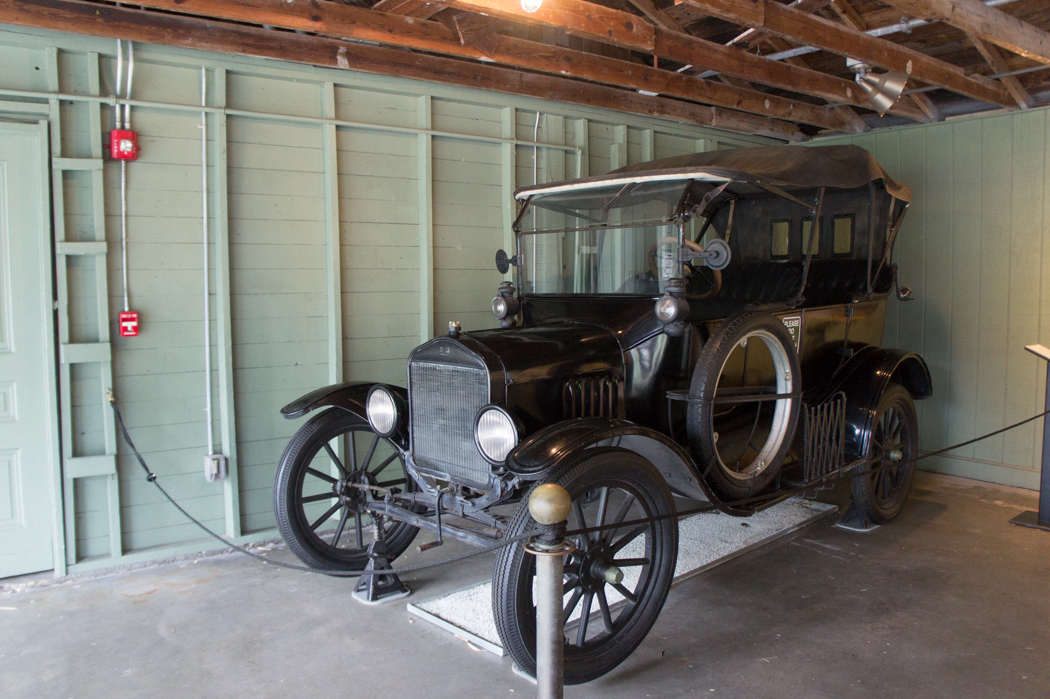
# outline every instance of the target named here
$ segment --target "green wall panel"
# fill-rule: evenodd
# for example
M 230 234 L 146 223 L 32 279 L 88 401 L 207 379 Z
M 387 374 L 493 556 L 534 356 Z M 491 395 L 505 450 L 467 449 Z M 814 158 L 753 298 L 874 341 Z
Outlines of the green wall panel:
M 332 356 L 345 380 L 405 381 L 405 357 L 420 341 L 421 300 L 431 287 L 434 327 L 439 334 L 453 318 L 469 329 L 493 326 L 488 304 L 501 279 L 492 262 L 494 251 L 505 244 L 513 208 L 507 206 L 509 172 L 520 185 L 532 184 L 534 164 L 540 182 L 574 176 L 582 161 L 591 176 L 642 158 L 653 138 L 657 157 L 694 151 L 698 138 L 728 145 L 762 144 L 766 140 L 575 106 L 411 81 L 230 56 L 136 45 L 135 99 L 199 106 L 201 67 L 207 67 L 209 104 L 266 114 L 225 116 L 225 141 L 218 140 L 220 115 L 210 114 L 209 168 L 212 377 L 204 376 L 200 114 L 156 105 L 132 108 L 142 152 L 128 167 L 127 196 L 131 306 L 142 315 L 142 332 L 137 338 L 117 338 L 115 316 L 123 307 L 120 244 L 120 165 L 106 160 L 103 174 L 109 298 L 98 304 L 94 257 L 60 257 L 68 283 L 70 340 L 97 342 L 99 313 L 109 312 L 114 391 L 138 447 L 171 494 L 207 525 L 224 532 L 227 515 L 237 507 L 244 535 L 274 536 L 270 491 L 278 458 L 300 421 L 285 421 L 277 412 L 285 403 L 329 381 L 333 328 L 341 329 L 342 356 Z M 114 507 L 119 513 L 124 561 L 164 555 L 191 545 L 212 546 L 144 481 L 137 461 L 118 443 L 118 492 L 102 476 L 74 480 L 74 569 L 108 564 Z M 0 88 L 47 91 L 47 50 L 57 49 L 59 91 L 88 94 L 98 53 L 101 95 L 114 93 L 115 41 L 0 27 Z M 222 483 L 206 483 L 201 470 L 207 438 L 203 408 L 205 381 L 212 382 L 216 447 L 222 450 L 219 399 L 225 390 L 218 371 L 228 348 L 232 353 L 232 389 L 238 490 L 228 499 Z M 76 455 L 104 454 L 106 435 L 98 363 L 72 366 L 70 412 Z M 101 106 L 101 134 L 92 125 L 93 104 L 60 100 L 62 157 L 90 158 L 113 121 L 114 109 Z M 94 186 L 90 172 L 61 173 L 66 241 L 94 240 Z M 334 113 L 336 124 L 333 154 L 325 150 L 324 125 L 295 117 L 321 118 L 327 82 L 333 83 Z M 581 145 L 582 151 L 546 149 L 494 141 L 504 135 L 531 143 L 539 110 L 539 143 Z M 214 346 L 219 328 L 217 312 L 228 302 L 231 348 Z M 217 294 L 220 252 L 228 252 L 229 300 Z M 419 250 L 421 222 L 432 219 L 433 249 Z M 329 255 L 338 252 L 339 286 L 329 285 Z M 221 222 L 227 224 L 228 250 L 215 249 Z M 433 132 L 428 138 L 416 130 L 425 122 Z
M 916 301 L 903 304 L 890 301 L 884 344 L 921 352 L 929 365 L 934 383 L 934 397 L 920 403 L 920 449 L 931 451 L 986 433 L 1041 412 L 1045 387 L 1045 364 L 1023 349 L 1028 343 L 1050 344 L 1050 302 L 1044 294 L 1050 268 L 1050 221 L 1045 210 L 1050 194 L 1048 171 L 1048 109 L 1042 108 L 897 129 L 850 138 L 821 139 L 817 144 L 853 142 L 871 151 L 888 171 L 912 187 L 915 199 L 904 221 L 894 258 L 899 265 L 901 282 L 913 288 Z M 930 469 L 1000 483 L 1037 489 L 1042 430 L 1038 421 L 922 464 Z

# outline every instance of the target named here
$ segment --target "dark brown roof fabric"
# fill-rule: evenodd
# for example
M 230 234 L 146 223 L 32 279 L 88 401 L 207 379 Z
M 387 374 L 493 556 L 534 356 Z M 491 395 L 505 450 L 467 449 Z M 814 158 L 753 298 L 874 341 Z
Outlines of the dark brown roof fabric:
M 893 179 L 866 150 L 854 145 L 837 145 L 833 146 L 781 146 L 735 149 L 691 154 L 631 165 L 611 172 L 606 177 L 613 180 L 618 175 L 670 171 L 702 171 L 735 179 L 756 180 L 781 187 L 802 188 L 828 187 L 845 189 L 860 188 L 874 181 L 884 181 L 887 192 L 899 199 L 910 202 L 912 197 L 910 187 Z

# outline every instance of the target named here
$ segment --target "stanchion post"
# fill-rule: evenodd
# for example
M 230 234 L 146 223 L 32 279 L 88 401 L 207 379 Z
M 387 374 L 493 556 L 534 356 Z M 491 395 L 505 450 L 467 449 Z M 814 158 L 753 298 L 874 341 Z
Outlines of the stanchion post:
M 571 506 L 571 497 L 565 489 L 555 484 L 544 484 L 535 488 L 529 498 L 528 505 L 531 516 L 542 528 L 542 532 L 525 547 L 528 552 L 536 556 L 536 646 L 538 699 L 563 699 L 563 653 L 564 649 L 563 590 L 564 556 L 574 550 L 572 543 L 565 540 L 564 535 Z
M 1010 520 L 1013 524 L 1050 531 L 1050 415 L 1043 418 L 1043 434 L 1039 507 L 1038 511 L 1026 511 Z M 1050 348 L 1037 344 L 1024 347 L 1026 350 L 1048 362 L 1044 410 L 1050 411 Z

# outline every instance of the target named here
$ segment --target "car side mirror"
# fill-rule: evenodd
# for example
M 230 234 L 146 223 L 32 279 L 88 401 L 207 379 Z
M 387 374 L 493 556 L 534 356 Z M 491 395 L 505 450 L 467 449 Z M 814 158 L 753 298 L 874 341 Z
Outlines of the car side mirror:
M 506 252 L 502 249 L 499 249 L 496 253 L 495 257 L 496 269 L 502 274 L 506 274 L 509 270 L 511 265 L 518 266 L 520 263 L 519 256 L 508 257 Z

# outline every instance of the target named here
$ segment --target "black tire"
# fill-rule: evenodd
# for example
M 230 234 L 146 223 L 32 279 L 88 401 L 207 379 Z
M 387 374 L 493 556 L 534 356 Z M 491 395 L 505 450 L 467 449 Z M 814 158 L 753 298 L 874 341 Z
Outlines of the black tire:
M 800 412 L 800 396 L 764 401 L 718 404 L 711 399 L 732 392 L 746 396 L 769 392 L 777 394 L 799 394 L 801 389 L 801 372 L 793 340 L 783 323 L 772 315 L 759 312 L 741 312 L 723 321 L 703 347 L 691 380 L 687 422 L 687 429 L 691 444 L 709 485 L 722 497 L 730 501 L 749 497 L 762 491 L 773 482 L 791 445 Z M 758 340 L 759 351 L 751 354 L 748 347 L 749 340 Z M 756 435 L 765 442 L 755 446 Z
M 915 460 L 918 450 L 918 420 L 912 396 L 902 385 L 892 383 L 882 392 L 876 411 L 869 450 L 871 472 L 854 477 L 851 482 L 852 497 L 855 509 L 875 524 L 886 524 L 897 517 L 905 505 L 915 473 Z
M 414 481 L 406 473 L 398 451 L 389 441 L 376 435 L 365 420 L 342 409 L 332 408 L 313 417 L 296 433 L 282 455 L 275 478 L 273 500 L 278 529 L 292 552 L 306 565 L 322 571 L 360 571 L 368 563 L 367 546 L 372 540 L 371 518 L 361 504 L 362 491 L 346 484 L 366 480 L 372 484 L 408 491 L 414 490 Z M 410 545 L 418 529 L 403 522 L 386 518 L 384 522 L 385 554 L 395 559 Z M 329 443 L 345 437 L 343 444 L 345 465 L 337 459 Z M 330 538 L 322 528 L 330 523 L 336 527 Z
M 622 532 L 614 530 L 573 537 L 578 550 L 565 558 L 568 619 L 579 609 L 580 621 L 567 624 L 564 654 L 564 682 L 571 685 L 591 681 L 613 670 L 637 648 L 657 620 L 673 578 L 677 554 L 677 520 L 671 517 L 639 525 Z M 672 513 L 672 494 L 656 469 L 642 457 L 618 448 L 594 448 L 577 455 L 544 482 L 555 482 L 566 488 L 574 500 L 568 525 L 570 530 L 606 523 L 626 522 Z M 493 575 L 493 612 L 503 646 L 522 670 L 535 677 L 535 605 L 532 594 L 536 558 L 519 543 L 500 549 Z M 505 535 L 512 537 L 524 533 L 533 525 L 525 496 L 514 515 Z M 619 586 L 609 584 L 601 575 L 612 560 L 622 564 L 618 567 L 628 575 Z M 601 613 L 597 620 L 583 614 L 581 602 Z M 615 558 L 631 542 L 630 552 L 638 554 L 633 558 Z

